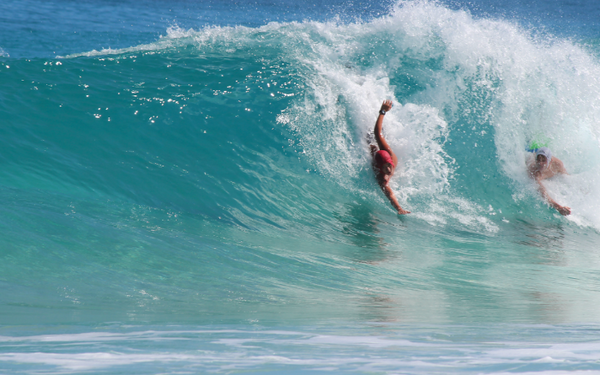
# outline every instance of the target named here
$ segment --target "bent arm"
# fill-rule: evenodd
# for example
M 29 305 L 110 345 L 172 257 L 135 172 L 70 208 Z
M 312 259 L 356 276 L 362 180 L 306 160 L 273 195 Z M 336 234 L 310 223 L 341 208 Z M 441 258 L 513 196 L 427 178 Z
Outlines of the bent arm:
M 408 214 L 412 212 L 408 211 L 407 211 L 403 209 L 402 208 L 399 204 L 394 194 L 392 189 L 387 184 L 383 186 L 382 185 L 382 189 L 387 198 L 389 199 L 393 207 L 397 210 L 398 214 Z
M 388 100 L 385 100 L 382 105 L 375 126 L 374 131 L 374 135 L 377 142 L 380 150 L 384 150 L 388 152 L 392 158 L 395 166 L 398 164 L 397 157 L 385 139 L 382 134 L 383 120 L 385 115 L 381 114 L 381 111 L 388 112 L 392 107 L 392 101 Z
M 540 178 L 536 178 L 536 182 L 538 185 L 538 189 L 545 200 L 562 215 L 565 216 L 569 215 L 571 213 L 571 209 L 569 207 L 563 206 L 562 206 L 552 199 L 547 192 L 547 191 L 541 182 Z

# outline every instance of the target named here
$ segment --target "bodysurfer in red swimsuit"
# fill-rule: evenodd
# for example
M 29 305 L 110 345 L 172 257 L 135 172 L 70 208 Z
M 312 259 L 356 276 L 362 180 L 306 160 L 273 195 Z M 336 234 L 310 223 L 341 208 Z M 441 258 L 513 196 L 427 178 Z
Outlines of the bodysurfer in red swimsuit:
M 399 214 L 409 214 L 410 212 L 402 208 L 398 202 L 389 184 L 390 179 L 393 175 L 398 162 L 397 157 L 391 149 L 382 134 L 383 119 L 385 115 L 392 107 L 392 101 L 386 99 L 382 104 L 374 130 L 374 134 L 378 147 L 374 145 L 370 145 L 373 158 L 373 166 L 377 180 L 384 193 Z

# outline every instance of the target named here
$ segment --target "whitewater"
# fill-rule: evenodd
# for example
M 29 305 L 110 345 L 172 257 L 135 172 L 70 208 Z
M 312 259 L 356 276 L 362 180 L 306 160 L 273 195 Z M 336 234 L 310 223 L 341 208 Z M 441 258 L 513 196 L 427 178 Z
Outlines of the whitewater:
M 134 3 L 11 0 L 0 6 L 0 286 L 0 371 L 8 373 L 71 374 L 80 373 L 486 373 L 599 371 L 600 232 L 600 31 L 595 4 L 503 1 L 469 4 L 403 0 L 394 3 L 242 2 L 235 6 L 217 2 Z M 399 217 L 375 183 L 367 141 L 384 98 L 395 102 L 384 123 L 384 134 L 401 161 L 391 184 L 402 206 L 413 213 Z M 570 172 L 543 182 L 553 198 L 573 211 L 565 218 L 545 203 L 526 171 L 527 146 L 542 139 Z M 48 14 L 64 17 L 57 24 Z M 539 16 L 559 12 L 558 18 Z

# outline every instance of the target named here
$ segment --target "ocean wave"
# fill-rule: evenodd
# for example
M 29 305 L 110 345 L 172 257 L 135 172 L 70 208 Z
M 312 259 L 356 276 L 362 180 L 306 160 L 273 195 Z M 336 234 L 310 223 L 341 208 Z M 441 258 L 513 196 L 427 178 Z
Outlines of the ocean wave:
M 594 281 L 586 251 L 596 246 L 600 220 L 594 209 L 600 203 L 598 150 L 598 61 L 583 48 L 570 41 L 538 34 L 501 19 L 482 18 L 432 2 L 399 2 L 390 13 L 369 21 L 272 23 L 259 27 L 209 27 L 197 30 L 172 27 L 156 42 L 120 49 L 83 52 L 58 59 L 13 59 L 3 75 L 4 136 L 0 138 L 4 167 L 0 170 L 5 250 L 7 279 L 15 280 L 8 296 L 16 320 L 29 304 L 40 304 L 45 311 L 93 311 L 107 320 L 167 316 L 175 305 L 182 319 L 194 320 L 200 310 L 217 320 L 224 316 L 267 318 L 308 308 L 313 317 L 341 316 L 351 320 L 364 313 L 376 320 L 439 321 L 477 319 L 531 321 L 562 321 L 592 314 L 581 307 L 591 295 L 583 291 L 580 299 L 565 302 L 570 291 Z M 398 218 L 374 180 L 367 143 L 383 99 L 393 99 L 395 106 L 385 117 L 384 133 L 402 162 L 391 184 L 403 206 L 414 213 Z M 546 182 L 551 195 L 574 210 L 567 220 L 546 205 L 525 172 L 526 144 L 541 133 L 571 174 Z M 43 302 L 35 302 L 38 284 L 48 285 Z M 564 309 L 534 310 L 531 306 L 565 304 Z M 581 279 L 573 280 L 566 264 L 575 264 Z M 521 268 L 546 270 L 535 277 Z M 28 277 L 31 272 L 39 274 L 34 286 Z M 529 293 L 532 287 L 549 292 Z M 31 267 L 19 274 L 21 264 Z

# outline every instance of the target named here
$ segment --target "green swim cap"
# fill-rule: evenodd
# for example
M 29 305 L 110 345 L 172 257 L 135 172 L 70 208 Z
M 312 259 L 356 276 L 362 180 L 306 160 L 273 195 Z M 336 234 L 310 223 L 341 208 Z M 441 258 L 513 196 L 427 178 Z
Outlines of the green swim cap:
M 538 149 L 544 147 L 549 147 L 550 142 L 549 138 L 541 134 L 537 134 L 532 137 L 532 138 L 529 144 L 529 149 L 532 150 Z

